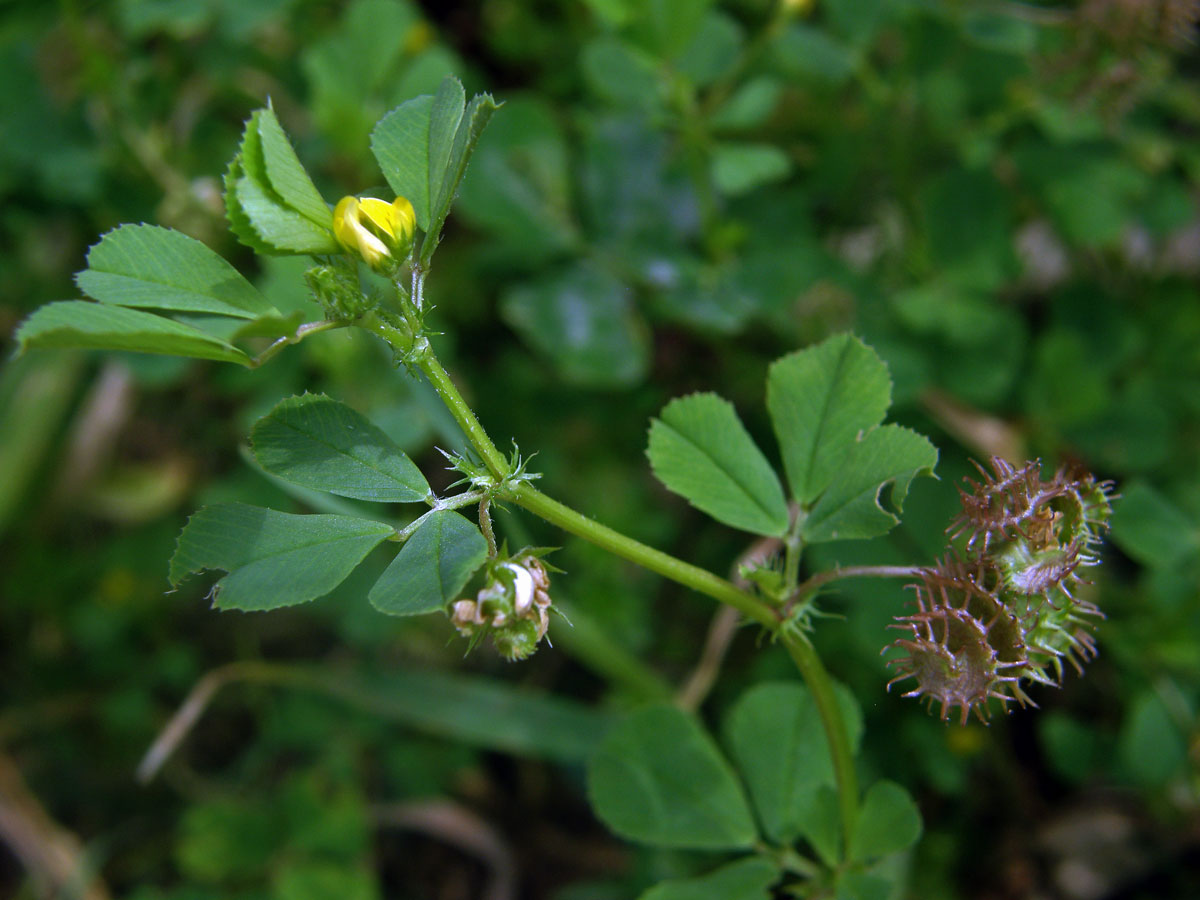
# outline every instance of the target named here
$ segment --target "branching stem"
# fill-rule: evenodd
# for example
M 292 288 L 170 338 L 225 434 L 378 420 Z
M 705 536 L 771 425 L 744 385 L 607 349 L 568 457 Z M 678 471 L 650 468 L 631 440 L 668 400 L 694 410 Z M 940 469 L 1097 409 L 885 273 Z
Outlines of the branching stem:
M 431 514 L 441 511 L 457 509 L 477 502 L 486 503 L 488 499 L 487 494 L 482 491 L 473 491 L 446 498 L 438 499 L 430 509 L 402 528 L 397 530 L 388 540 L 403 543 L 409 539 Z
M 797 586 L 796 597 L 808 596 L 827 583 L 848 578 L 884 578 L 893 577 L 904 578 L 919 575 L 925 568 L 918 566 L 850 566 L 825 571 L 814 575 Z
M 808 640 L 799 632 L 785 627 L 782 612 L 718 575 L 649 546 L 592 519 L 541 492 L 525 481 L 512 479 L 509 462 L 492 441 L 434 353 L 427 337 L 419 333 L 410 346 L 392 346 L 425 374 L 496 481 L 490 496 L 516 504 L 554 525 L 620 557 L 725 604 L 768 629 L 783 642 L 814 697 L 830 749 L 834 767 L 845 840 L 848 845 L 857 815 L 858 791 L 848 733 L 827 672 Z M 845 568 L 819 581 L 817 575 L 802 586 L 810 589 L 834 578 L 866 573 Z M 388 341 L 387 329 L 371 329 Z
M 278 338 L 259 354 L 251 360 L 250 367 L 257 368 L 269 361 L 286 347 L 298 343 L 310 335 L 343 327 L 349 323 L 333 320 L 325 320 L 299 325 L 294 333 Z
M 775 610 L 757 598 L 741 590 L 726 579 L 644 544 L 590 518 L 540 492 L 526 482 L 501 487 L 498 495 L 524 508 L 562 529 L 656 573 L 737 609 L 749 618 L 774 631 L 779 625 L 781 619 Z

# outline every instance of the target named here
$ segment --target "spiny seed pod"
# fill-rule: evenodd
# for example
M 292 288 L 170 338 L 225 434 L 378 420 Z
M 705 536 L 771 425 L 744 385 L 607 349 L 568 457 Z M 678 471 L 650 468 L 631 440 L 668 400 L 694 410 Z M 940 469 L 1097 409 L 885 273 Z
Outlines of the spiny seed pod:
M 1099 539 L 1099 531 L 1106 527 L 1111 512 L 1108 493 L 1111 484 L 1098 482 L 1088 473 L 1061 467 L 1050 481 L 1040 479 L 1040 461 L 1031 461 L 1018 469 L 998 456 L 992 459 L 992 474 L 976 463 L 976 467 L 983 477 L 981 482 L 965 478 L 971 493 L 959 489 L 962 511 L 948 529 L 952 539 L 965 535 L 967 551 L 988 552 L 993 542 L 1023 538 L 1040 547 L 1065 547 L 1077 541 L 1085 551 Z
M 888 661 L 899 670 L 888 686 L 911 676 L 918 684 L 903 696 L 926 698 L 929 704 L 940 703 L 943 720 L 955 706 L 960 709 L 963 724 L 972 710 L 981 721 L 986 721 L 988 700 L 994 697 L 1006 705 L 1011 699 L 1023 705 L 1031 702 L 1019 683 L 1022 678 L 1041 680 L 1040 673 L 1031 672 L 1020 622 L 988 589 L 976 581 L 978 574 L 956 561 L 948 559 L 938 567 L 922 570 L 920 583 L 912 586 L 916 593 L 918 612 L 899 618 L 893 628 L 908 630 L 912 637 L 897 640 L 891 646 L 908 654 Z
M 985 721 L 989 699 L 1033 704 L 1022 688 L 1023 681 L 1057 685 L 1063 676 L 1063 659 L 1082 672 L 1082 663 L 1096 654 L 1095 643 L 1090 633 L 1101 610 L 1072 593 L 1080 582 L 1079 569 L 1098 564 L 1095 548 L 1111 514 L 1109 484 L 1098 482 L 1088 473 L 1063 467 L 1045 482 L 1036 460 L 1018 468 L 996 457 L 989 472 L 978 466 L 983 481 L 967 480 L 971 492 L 959 490 L 963 509 L 948 530 L 952 539 L 964 538 L 965 559 L 949 556 L 935 567 L 923 570 L 916 585 L 917 613 L 898 618 L 895 626 L 911 634 L 891 645 L 907 654 L 888 662 L 899 670 L 889 684 L 914 677 L 917 686 L 904 696 L 922 696 L 941 705 L 943 719 L 956 707 L 963 723 L 971 711 Z
M 993 475 L 979 467 L 984 477 L 982 484 L 967 479 L 973 490 L 970 494 L 960 490 L 963 511 L 949 528 L 952 538 L 966 535 L 966 552 L 985 556 L 998 567 L 1008 592 L 1051 598 L 1058 590 L 1068 595 L 1080 580 L 1078 569 L 1099 563 L 1093 550 L 1110 515 L 1108 484 L 1097 484 L 1091 475 L 1060 468 L 1050 481 L 1042 481 L 1036 460 L 1018 470 L 1000 458 L 992 460 Z
M 1103 618 L 1103 613 L 1091 603 L 1060 592 L 1041 597 L 1015 596 L 1009 597 L 1009 604 L 1020 621 L 1031 665 L 1036 670 L 1046 674 L 1053 669 L 1052 684 L 1060 683 L 1063 674 L 1062 661 L 1067 660 L 1080 675 L 1083 663 L 1097 655 L 1095 642 L 1090 632 L 1094 625 L 1092 620 Z
M 500 654 L 510 661 L 526 658 L 534 652 L 548 630 L 551 599 L 548 592 L 549 577 L 545 567 L 536 556 L 528 555 L 520 559 L 502 560 L 490 564 L 486 583 L 473 600 L 467 599 L 456 601 L 451 608 L 451 621 L 460 634 L 475 640 L 489 635 Z

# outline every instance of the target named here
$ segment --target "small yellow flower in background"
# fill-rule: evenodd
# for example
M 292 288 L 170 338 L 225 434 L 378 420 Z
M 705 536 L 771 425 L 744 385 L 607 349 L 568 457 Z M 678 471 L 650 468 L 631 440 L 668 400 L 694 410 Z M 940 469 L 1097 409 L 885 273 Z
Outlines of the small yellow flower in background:
M 373 269 L 383 268 L 390 259 L 403 260 L 409 254 L 416 225 L 415 212 L 410 202 L 405 197 L 398 197 L 391 203 L 377 198 L 345 196 L 338 203 L 333 214 L 333 231 L 338 241 L 349 251 L 358 255 Z
M 798 16 L 806 16 L 816 7 L 816 0 L 781 0 L 781 7 L 785 15 Z

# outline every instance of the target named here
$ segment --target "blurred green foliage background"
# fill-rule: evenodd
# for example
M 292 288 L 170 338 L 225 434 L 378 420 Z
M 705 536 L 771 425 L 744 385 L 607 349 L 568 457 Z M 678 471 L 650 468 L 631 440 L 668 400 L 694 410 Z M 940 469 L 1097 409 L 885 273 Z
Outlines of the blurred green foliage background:
M 1123 494 L 1091 595 L 1105 611 L 1098 661 L 992 726 L 949 727 L 884 688 L 886 625 L 909 599 L 896 583 L 851 583 L 830 598 L 815 640 L 833 674 L 852 687 L 866 711 L 865 767 L 907 785 L 922 802 L 927 834 L 909 863 L 912 898 L 1182 898 L 1200 896 L 1200 192 L 1200 73 L 1194 40 L 1200 4 L 1183 0 L 1089 0 L 1076 4 L 910 0 L 484 0 L 463 2 L 260 0 L 64 2 L 0 7 L 0 335 L 41 303 L 70 296 L 87 247 L 118 222 L 159 222 L 205 241 L 256 278 L 277 308 L 316 314 L 295 259 L 255 260 L 224 228 L 220 180 L 248 114 L 269 98 L 327 199 L 381 185 L 366 139 L 379 115 L 451 74 L 505 102 L 480 145 L 428 285 L 441 352 L 497 441 L 535 452 L 544 488 L 594 517 L 723 574 L 747 543 L 664 492 L 643 459 L 647 421 L 673 395 L 710 388 L 732 398 L 753 434 L 768 433 L 760 387 L 771 359 L 839 330 L 854 329 L 890 363 L 898 420 L 930 435 L 941 449 L 940 481 L 915 485 L 902 527 L 870 544 L 822 547 L 805 565 L 932 562 L 971 457 L 1083 462 Z M 680 687 L 697 666 L 714 611 L 710 603 L 512 513 L 498 522 L 509 543 L 563 544 L 554 594 L 576 625 L 554 627 L 555 647 L 518 666 L 463 649 L 445 620 L 385 620 L 366 606 L 365 589 L 387 558 L 310 607 L 257 616 L 209 611 L 201 584 L 166 595 L 166 561 L 185 516 L 202 503 L 236 499 L 298 512 L 315 508 L 258 473 L 237 450 L 253 420 L 290 393 L 320 389 L 368 414 L 420 462 L 435 484 L 457 434 L 434 398 L 361 334 L 323 334 L 255 373 L 165 358 L 56 352 L 4 359 L 0 388 L 0 896 L 163 899 L 432 897 L 622 898 L 715 861 L 621 844 L 590 815 L 579 764 L 613 712 Z M 713 721 L 756 680 L 795 676 L 783 652 L 738 630 L 703 712 Z M 212 703 L 147 785 L 134 778 L 141 756 L 205 673 Z

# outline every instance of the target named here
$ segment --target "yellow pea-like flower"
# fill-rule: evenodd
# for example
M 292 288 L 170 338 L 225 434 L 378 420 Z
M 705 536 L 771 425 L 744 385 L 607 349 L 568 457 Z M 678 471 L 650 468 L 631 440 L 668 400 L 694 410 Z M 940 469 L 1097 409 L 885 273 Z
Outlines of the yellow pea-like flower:
M 415 212 L 410 202 L 405 197 L 398 197 L 391 203 L 377 198 L 346 196 L 340 200 L 334 210 L 333 231 L 338 241 L 350 252 L 358 255 L 372 268 L 378 270 L 386 268 L 391 261 L 405 259 L 411 248 L 416 225 Z

